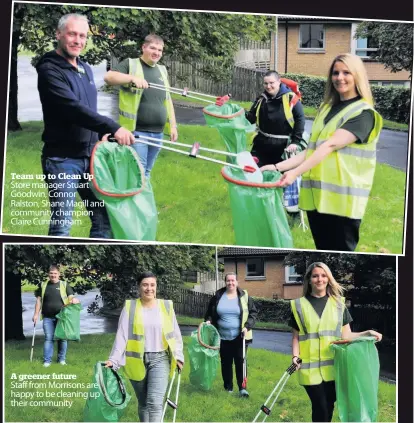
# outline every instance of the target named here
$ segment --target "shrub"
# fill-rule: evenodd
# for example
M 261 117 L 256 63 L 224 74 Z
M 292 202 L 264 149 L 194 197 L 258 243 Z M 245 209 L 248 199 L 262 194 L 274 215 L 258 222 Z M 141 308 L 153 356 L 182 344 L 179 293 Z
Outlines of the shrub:
M 411 94 L 408 88 L 396 86 L 379 86 L 375 85 L 371 87 L 376 109 L 382 116 L 385 119 L 401 123 L 409 124 L 410 112 L 410 102 Z M 303 105 L 318 108 L 323 101 L 326 79 L 325 77 L 310 76 L 299 74 L 288 73 L 281 76 L 298 82 L 300 90 L 303 96 Z
M 288 324 L 291 314 L 290 303 L 288 300 L 276 300 L 265 298 L 257 297 L 253 297 L 254 302 L 256 307 L 258 311 L 258 321 L 263 322 L 272 322 Z

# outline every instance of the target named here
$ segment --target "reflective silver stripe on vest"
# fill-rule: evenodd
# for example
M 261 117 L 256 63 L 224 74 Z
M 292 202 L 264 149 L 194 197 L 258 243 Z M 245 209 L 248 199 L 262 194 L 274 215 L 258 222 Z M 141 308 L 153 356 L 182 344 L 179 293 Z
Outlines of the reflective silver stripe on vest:
M 342 334 L 342 330 L 343 318 L 344 305 L 340 299 L 340 302 L 338 308 L 338 322 L 335 335 L 332 336 L 338 336 L 336 337 L 341 338 Z
M 336 330 L 327 330 L 321 331 L 318 333 L 310 333 L 303 335 L 299 335 L 299 340 L 301 341 L 305 341 L 309 339 L 318 339 L 322 336 L 331 336 L 336 337 L 338 332 L 337 328 Z
M 360 197 L 364 197 L 368 198 L 370 193 L 369 189 L 350 187 L 341 186 L 333 184 L 320 181 L 308 180 L 302 180 L 301 185 L 302 188 L 311 188 L 320 189 L 332 192 L 339 194 Z
M 307 330 L 304 321 L 304 317 L 303 312 L 301 306 L 300 299 L 296 299 L 295 301 L 296 309 L 298 315 L 304 332 L 307 333 Z
M 352 115 L 358 111 L 366 107 L 366 104 L 364 103 L 359 103 L 352 108 L 340 119 L 339 120 L 337 124 L 337 129 L 341 127 L 350 117 Z
M 129 317 L 128 336 L 128 340 L 140 341 L 143 339 L 143 335 L 140 335 L 134 334 L 133 330 L 134 326 L 134 322 L 136 307 L 136 303 L 138 303 L 134 300 L 131 300 L 131 304 L 129 312 Z
M 166 332 L 165 337 L 167 341 L 170 339 L 174 338 L 175 335 L 174 332 L 169 332 L 171 333 L 167 333 Z
M 310 363 L 302 363 L 301 365 L 301 369 L 307 369 L 318 368 L 326 366 L 329 366 L 334 364 L 334 360 L 324 360 L 326 361 L 322 361 Z
M 171 305 L 170 301 L 166 300 L 162 300 L 164 301 L 164 305 L 168 315 L 169 313 L 170 315 L 170 303 Z
M 120 110 L 119 109 L 119 114 L 125 117 L 126 118 L 131 119 L 135 119 L 136 115 L 137 114 L 133 114 Z
M 357 148 L 348 147 L 344 147 L 335 151 L 339 154 L 344 154 L 351 155 L 351 156 L 363 158 L 370 159 L 376 158 L 376 150 L 365 150 Z M 310 141 L 308 145 L 308 150 L 314 150 L 324 143 L 327 140 L 320 140 L 316 142 L 314 141 Z
M 142 359 L 142 357 L 141 353 L 138 352 L 126 351 L 125 354 L 127 357 L 137 358 L 138 359 Z
M 261 134 L 265 136 L 270 138 L 281 139 L 288 139 L 289 137 L 290 136 L 282 135 L 278 135 L 266 133 L 260 129 L 258 127 L 257 131 Z

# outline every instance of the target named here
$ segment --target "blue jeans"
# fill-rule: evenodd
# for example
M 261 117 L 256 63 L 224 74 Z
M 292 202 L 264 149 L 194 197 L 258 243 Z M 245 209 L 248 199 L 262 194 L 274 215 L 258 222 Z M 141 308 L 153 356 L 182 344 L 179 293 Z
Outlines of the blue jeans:
M 45 336 L 44 347 L 44 363 L 51 363 L 52 361 L 54 349 L 54 334 L 58 319 L 45 317 L 43 319 L 43 328 Z M 67 347 L 67 340 L 58 340 L 58 362 L 65 361 L 66 357 Z
M 76 192 L 78 192 L 87 210 L 92 223 L 89 236 L 92 238 L 111 238 L 111 232 L 109 220 L 104 206 L 99 205 L 99 201 L 90 189 L 88 180 L 89 172 L 89 158 L 42 157 L 42 165 L 48 187 L 50 206 L 52 212 L 48 234 L 52 236 L 69 236 L 70 231 L 73 219 L 73 214 L 76 198 Z M 79 179 L 65 179 L 69 176 L 74 177 L 79 177 Z
M 140 422 L 160 422 L 162 415 L 165 394 L 168 386 L 170 367 L 169 353 L 166 350 L 161 352 L 148 352 L 144 354 L 144 363 L 146 370 L 146 374 L 144 379 L 140 381 L 130 380 L 138 400 L 138 413 Z
M 150 179 L 150 173 L 154 165 L 156 159 L 160 151 L 160 147 L 150 146 L 144 143 L 136 142 L 132 146 L 137 153 L 140 159 L 140 161 L 144 169 L 146 179 Z M 163 138 L 163 133 L 156 133 L 136 131 L 134 133 L 135 136 L 141 136 L 160 139 L 161 141 Z M 149 142 L 157 144 L 162 146 L 162 143 L 156 141 L 148 140 Z

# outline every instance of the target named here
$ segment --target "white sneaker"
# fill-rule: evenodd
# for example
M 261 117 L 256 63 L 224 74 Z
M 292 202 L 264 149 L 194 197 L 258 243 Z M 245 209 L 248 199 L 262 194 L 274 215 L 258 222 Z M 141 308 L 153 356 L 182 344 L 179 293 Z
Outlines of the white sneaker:
M 64 365 L 66 365 L 66 361 L 62 360 L 63 361 L 59 361 L 59 364 Z
M 44 367 L 48 367 L 51 366 L 51 363 L 47 362 L 46 361 L 43 365 Z

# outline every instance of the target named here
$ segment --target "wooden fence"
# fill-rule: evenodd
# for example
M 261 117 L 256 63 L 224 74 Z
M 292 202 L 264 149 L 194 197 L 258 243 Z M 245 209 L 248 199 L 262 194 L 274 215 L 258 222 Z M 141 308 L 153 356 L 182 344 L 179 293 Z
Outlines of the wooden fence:
M 174 294 L 174 309 L 177 314 L 182 315 L 200 318 L 204 318 L 210 300 L 213 295 L 196 292 L 190 290 L 182 289 L 178 289 Z
M 230 77 L 226 80 L 216 82 L 204 74 L 202 71 L 204 64 L 200 62 L 190 63 L 183 63 L 164 58 L 163 63 L 167 67 L 171 86 L 181 88 L 187 87 L 191 91 L 217 96 L 221 96 L 230 93 L 233 99 L 239 101 L 253 101 L 263 89 L 263 73 L 266 71 L 262 69 L 249 69 L 238 66 L 233 67 Z

